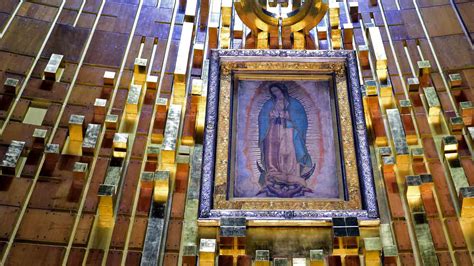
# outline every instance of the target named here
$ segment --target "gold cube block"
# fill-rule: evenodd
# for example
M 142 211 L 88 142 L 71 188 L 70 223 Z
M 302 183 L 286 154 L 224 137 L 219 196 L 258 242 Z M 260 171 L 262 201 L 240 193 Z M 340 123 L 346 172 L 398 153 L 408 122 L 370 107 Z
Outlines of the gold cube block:
M 114 135 L 112 149 L 113 147 L 113 157 L 120 158 L 125 158 L 126 156 L 128 144 L 128 139 L 129 135 L 125 133 L 115 133 Z
M 448 74 L 449 78 L 449 84 L 451 88 L 460 87 L 462 84 L 462 77 L 460 73 L 458 73 Z
M 108 85 L 113 86 L 115 85 L 115 79 L 116 73 L 111 71 L 105 71 L 104 74 L 103 79 L 104 85 Z
M 82 141 L 83 139 L 83 126 L 85 117 L 82 115 L 76 115 L 74 114 L 70 116 L 69 123 L 69 137 L 71 141 Z
M 159 203 L 166 203 L 168 199 L 169 194 L 170 180 L 170 172 L 168 171 L 156 171 L 154 175 L 154 187 L 153 198 L 154 202 Z

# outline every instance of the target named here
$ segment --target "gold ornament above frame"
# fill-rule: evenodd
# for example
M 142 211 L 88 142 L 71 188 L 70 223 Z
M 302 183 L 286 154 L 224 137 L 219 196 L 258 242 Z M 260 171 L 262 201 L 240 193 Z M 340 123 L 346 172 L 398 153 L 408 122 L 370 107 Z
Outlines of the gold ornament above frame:
M 211 57 L 207 113 L 204 146 L 202 181 L 200 203 L 200 221 L 204 222 L 226 216 L 241 216 L 258 221 L 282 220 L 287 221 L 318 220 L 336 217 L 355 216 L 363 220 L 373 220 L 378 218 L 378 214 L 364 118 L 354 53 L 350 51 L 293 51 L 271 50 L 213 50 Z

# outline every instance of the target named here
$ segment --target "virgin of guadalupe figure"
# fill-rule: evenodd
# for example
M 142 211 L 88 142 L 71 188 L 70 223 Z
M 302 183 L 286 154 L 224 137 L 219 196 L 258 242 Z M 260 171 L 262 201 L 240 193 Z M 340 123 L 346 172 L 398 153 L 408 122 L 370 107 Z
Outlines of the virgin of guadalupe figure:
M 259 183 L 262 188 L 257 195 L 265 194 L 271 197 L 283 197 L 287 198 L 304 196 L 305 192 L 313 192 L 307 185 L 306 181 L 310 178 L 314 171 L 315 167 L 306 147 L 306 136 L 308 125 L 308 121 L 306 112 L 300 101 L 290 96 L 288 92 L 288 88 L 282 83 L 273 83 L 269 87 L 270 98 L 263 105 L 258 117 L 259 137 L 259 146 L 261 153 L 261 165 L 257 161 L 257 166 L 260 172 Z

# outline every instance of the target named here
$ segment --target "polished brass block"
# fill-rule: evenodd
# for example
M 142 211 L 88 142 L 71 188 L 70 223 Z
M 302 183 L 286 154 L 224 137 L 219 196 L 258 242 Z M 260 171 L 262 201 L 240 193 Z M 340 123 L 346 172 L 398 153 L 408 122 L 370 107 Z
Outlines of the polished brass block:
M 69 139 L 72 141 L 82 141 L 83 139 L 83 126 L 85 118 L 83 115 L 76 115 L 74 114 L 70 116 L 69 121 Z
M 188 67 L 189 57 L 191 50 L 191 44 L 193 35 L 193 31 L 194 27 L 193 23 L 185 22 L 182 27 L 181 35 L 181 39 L 180 39 L 177 57 L 176 61 L 181 63 L 176 64 L 174 71 L 174 83 L 180 83 L 185 84 L 186 80 L 186 76 Z
M 367 45 L 359 45 L 358 48 L 358 57 L 361 67 L 369 67 L 369 49 Z
M 19 91 L 19 80 L 17 79 L 11 78 L 7 78 L 4 83 L 5 92 L 11 94 L 17 95 Z
M 408 78 L 407 80 L 408 86 L 408 90 L 411 92 L 417 92 L 419 89 L 420 83 L 418 78 Z
M 63 55 L 56 54 L 52 54 L 44 70 L 43 75 L 45 80 L 58 81 L 61 74 L 60 68 L 64 68 Z
M 216 251 L 216 239 L 200 239 L 199 256 L 199 265 L 205 264 L 206 265 L 214 265 L 215 261 Z
M 406 192 L 407 198 L 419 198 L 421 195 L 420 190 L 420 186 L 422 183 L 421 177 L 418 175 L 409 175 L 405 177 Z
M 340 21 L 339 16 L 340 18 L 340 9 L 339 2 L 335 2 L 335 1 L 329 3 L 329 20 L 330 26 L 332 29 L 336 29 L 339 27 Z
M 464 187 L 460 189 L 459 194 L 459 199 L 461 207 L 461 217 L 464 218 L 470 218 L 474 217 L 474 187 L 472 186 L 470 187 Z
M 120 158 L 125 158 L 126 156 L 128 144 L 128 139 L 129 135 L 125 133 L 115 133 L 114 135 L 112 149 L 113 147 L 113 157 Z
M 259 32 L 257 36 L 257 49 L 268 49 L 268 45 L 269 33 L 264 31 L 260 32 Z
M 324 266 L 324 250 L 320 249 L 316 250 L 310 250 L 310 260 L 309 265 L 312 266 Z
M 100 133 L 101 125 L 97 124 L 88 124 L 85 135 L 85 137 L 82 144 L 82 150 L 84 154 L 94 154 L 97 144 L 98 138 Z
M 138 106 L 141 93 L 142 87 L 141 85 L 136 85 L 132 84 L 128 92 L 125 109 L 126 113 L 136 115 L 138 112 Z
M 104 73 L 103 80 L 104 85 L 108 85 L 113 86 L 115 85 L 115 82 L 116 72 L 109 71 L 105 71 Z
M 377 84 L 375 80 L 367 80 L 365 81 L 365 85 L 366 95 L 369 96 L 376 96 L 378 95 Z
M 441 106 L 438 96 L 434 87 L 425 87 L 424 89 L 424 93 L 429 110 L 428 109 L 429 119 L 430 122 L 435 124 L 439 124 L 440 120 Z
M 149 75 L 146 80 L 146 83 L 147 89 L 153 90 L 157 90 L 158 88 L 158 76 L 150 75 Z
M 363 239 L 364 245 L 364 247 L 363 252 L 365 261 L 365 265 L 379 265 L 380 263 L 380 257 L 382 249 L 382 243 L 380 237 L 368 237 Z
M 99 226 L 104 227 L 109 227 L 113 226 L 114 205 L 115 197 L 115 188 L 109 185 L 101 184 L 98 191 L 99 203 L 98 207 L 99 219 Z
M 463 117 L 456 116 L 454 117 L 450 117 L 449 120 L 448 125 L 451 133 L 454 134 L 461 134 L 464 127 L 464 122 L 462 118 Z
M 202 79 L 193 79 L 192 82 L 191 94 L 194 95 L 198 96 L 202 95 L 203 86 L 203 82 Z
M 376 67 L 377 70 L 386 70 L 387 68 L 387 57 L 380 30 L 378 27 L 369 27 L 368 29 L 370 40 L 372 47 L 374 55 L 375 55 Z
M 462 118 L 465 125 L 469 126 L 473 125 L 474 111 L 474 106 L 472 102 L 470 101 L 463 101 L 465 102 L 460 102 L 459 105 L 460 114 Z
M 230 47 L 231 38 L 230 31 L 230 27 L 226 26 L 222 26 L 221 29 L 219 37 L 220 37 L 220 48 L 223 49 L 229 49 Z
M 349 12 L 351 20 L 353 23 L 358 21 L 359 19 L 359 14 L 358 9 L 359 5 L 358 2 L 349 2 Z
M 159 203 L 165 203 L 167 202 L 170 190 L 170 172 L 168 171 L 156 171 L 154 175 L 154 187 L 153 198 L 154 202 Z
M 335 49 L 341 49 L 342 47 L 342 35 L 341 30 L 336 28 L 337 29 L 331 29 L 331 38 L 332 48 Z M 303 49 L 305 48 L 301 48 L 299 49 Z
M 415 162 L 420 162 L 424 161 L 424 149 L 420 147 L 414 147 L 410 149 L 411 157 L 412 161 Z
M 173 104 L 169 107 L 167 120 L 164 134 L 162 146 L 162 150 L 161 163 L 168 163 L 172 164 L 175 162 L 177 138 L 178 136 L 180 125 L 182 106 Z
M 33 136 L 33 142 L 32 147 L 36 149 L 44 149 L 44 147 L 46 143 L 47 133 L 48 131 L 45 129 L 35 128 L 35 129 L 32 136 Z
M 386 82 L 388 83 L 382 84 L 380 86 L 380 97 L 387 98 L 391 98 L 393 95 L 392 84 L 390 82 Z
M 116 130 L 118 125 L 118 119 L 119 119 L 118 115 L 110 114 L 108 115 L 106 115 L 105 121 L 105 125 L 107 129 L 114 130 Z
M 353 24 L 351 23 L 347 23 L 343 24 L 343 40 L 344 44 L 351 44 L 353 39 Z
M 293 49 L 298 50 L 302 50 L 306 48 L 306 43 L 305 34 L 301 32 L 293 32 L 294 41 L 293 45 Z M 336 35 L 334 36 L 335 40 L 339 40 L 339 47 L 340 47 L 341 34 L 339 29 L 339 32 L 334 34 Z M 339 48 L 335 48 L 336 49 L 341 49 Z M 333 44 L 334 46 L 334 42 Z M 334 47 L 333 45 L 333 49 Z M 338 36 L 340 37 L 337 37 Z
M 449 85 L 451 88 L 460 87 L 462 84 L 462 77 L 460 73 L 453 73 L 448 75 L 449 79 Z
M 222 26 L 229 27 L 230 27 L 232 18 L 232 0 L 222 0 L 221 3 L 221 20 Z

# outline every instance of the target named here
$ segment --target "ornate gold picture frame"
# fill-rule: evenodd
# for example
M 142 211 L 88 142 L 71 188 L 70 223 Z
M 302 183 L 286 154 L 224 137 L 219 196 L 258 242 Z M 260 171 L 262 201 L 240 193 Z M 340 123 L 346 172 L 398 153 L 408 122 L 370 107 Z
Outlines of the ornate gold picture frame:
M 347 51 L 294 51 L 242 50 L 213 50 L 210 65 L 208 98 L 200 205 L 200 219 L 213 219 L 225 216 L 244 216 L 250 219 L 318 219 L 339 216 L 356 216 L 362 219 L 378 218 L 375 193 L 360 92 L 355 62 L 354 53 Z M 312 81 L 319 80 L 327 80 L 329 85 L 327 89 L 332 90 L 334 103 L 333 118 L 334 122 L 334 146 L 337 151 L 337 175 L 339 187 L 339 196 L 334 198 L 305 197 L 304 193 L 298 197 L 236 197 L 234 191 L 235 169 L 237 99 L 235 95 L 241 81 L 258 80 L 264 82 L 294 82 L 290 80 Z

